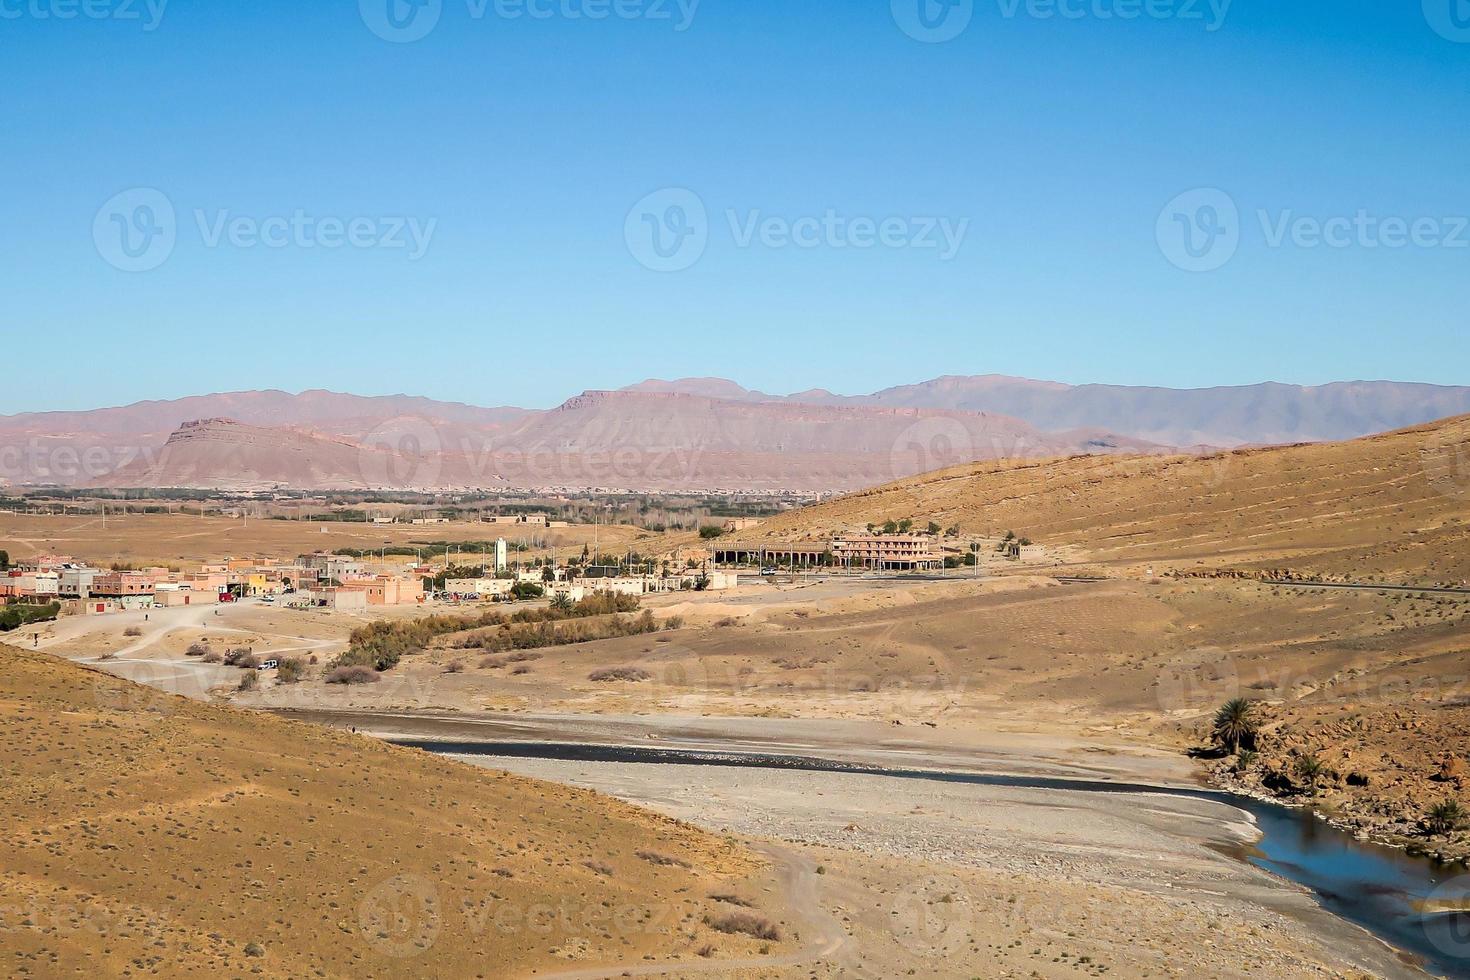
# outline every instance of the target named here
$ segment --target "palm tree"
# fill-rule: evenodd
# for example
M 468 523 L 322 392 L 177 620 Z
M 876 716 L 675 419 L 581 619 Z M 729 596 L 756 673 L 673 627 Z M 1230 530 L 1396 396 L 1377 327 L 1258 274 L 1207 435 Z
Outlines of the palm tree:
M 1436 835 L 1448 834 L 1463 826 L 1467 817 L 1466 809 L 1453 799 L 1448 799 L 1430 808 L 1427 822 L 1430 833 Z
M 1237 755 L 1234 768 L 1237 773 L 1242 773 L 1247 771 L 1255 764 L 1257 757 L 1257 753 L 1249 749 L 1240 749 Z
M 1309 792 L 1314 796 L 1317 791 L 1317 783 L 1325 771 L 1325 767 L 1315 755 L 1305 755 L 1296 760 L 1294 767 L 1295 772 L 1307 785 Z
M 1252 702 L 1245 698 L 1233 698 L 1222 705 L 1216 712 L 1213 723 L 1213 738 L 1231 753 L 1237 752 L 1242 746 L 1248 747 L 1254 745 L 1257 729 Z

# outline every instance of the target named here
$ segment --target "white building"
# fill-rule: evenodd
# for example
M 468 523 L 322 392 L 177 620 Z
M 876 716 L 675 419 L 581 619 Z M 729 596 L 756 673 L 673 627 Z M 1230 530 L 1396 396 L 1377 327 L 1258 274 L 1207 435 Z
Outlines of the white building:
M 508 595 L 515 584 L 515 580 L 492 578 L 475 578 L 471 579 L 462 579 L 446 580 L 444 592 L 463 597 L 476 596 L 483 598 Z

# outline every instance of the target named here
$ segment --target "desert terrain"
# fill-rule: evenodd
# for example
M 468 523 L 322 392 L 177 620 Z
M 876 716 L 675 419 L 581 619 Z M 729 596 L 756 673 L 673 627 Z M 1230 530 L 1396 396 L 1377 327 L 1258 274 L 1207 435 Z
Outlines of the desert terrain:
M 1111 971 L 1120 975 L 1418 975 L 1414 967 L 1291 882 L 1246 862 L 1259 831 L 1245 811 L 1188 793 L 1211 784 L 1305 808 L 1360 837 L 1455 862 L 1470 856 L 1466 829 L 1426 830 L 1429 808 L 1464 796 L 1470 738 L 1470 595 L 1459 591 L 1468 514 L 1461 481 L 1466 419 L 1348 443 L 1235 453 L 1213 459 L 1076 459 L 952 470 L 773 518 L 758 533 L 791 541 L 892 519 L 961 524 L 963 540 L 994 540 L 1011 528 L 1045 546 L 1044 557 L 921 576 L 818 573 L 751 580 L 734 591 L 644 597 L 656 631 L 510 652 L 484 645 L 486 629 L 441 632 L 367 685 L 323 683 L 354 630 L 375 619 L 411 620 L 414 610 L 350 614 L 272 609 L 251 601 L 217 611 L 180 609 L 50 624 L 30 632 L 39 650 L 146 682 L 124 706 L 140 717 L 171 695 L 285 716 L 344 734 L 473 743 L 543 742 L 808 755 L 865 765 L 1147 784 L 1160 792 L 1125 798 L 1046 788 L 907 784 L 899 795 L 870 775 L 643 765 L 479 753 L 462 761 L 596 790 L 732 838 L 768 863 L 768 907 L 807 943 L 749 975 L 1071 976 Z M 302 658 L 305 676 L 290 684 L 266 671 L 251 690 L 239 690 L 242 672 L 186 656 L 194 642 Z M 1247 765 L 1213 745 L 1212 720 L 1220 704 L 1249 698 L 1257 725 L 1257 750 Z M 1309 781 L 1300 774 L 1304 755 L 1321 763 Z
M 777 868 L 744 847 L 593 793 L 481 770 L 324 727 L 300 724 L 161 693 L 139 699 L 131 683 L 42 654 L 0 646 L 0 756 L 5 762 L 1 930 L 7 975 L 37 977 L 70 975 L 483 976 L 572 973 L 579 969 L 777 955 L 795 945 L 715 928 L 735 908 L 709 896 L 737 892 L 763 904 Z
M 110 510 L 105 522 L 95 510 L 77 515 L 40 515 L 0 513 L 0 550 L 7 550 L 14 563 L 42 554 L 64 554 L 105 567 L 112 563 L 189 567 L 228 556 L 244 558 L 289 559 L 304 553 L 350 548 L 365 551 L 385 547 L 413 547 L 423 542 L 424 558 L 444 555 L 431 542 L 491 542 L 500 537 L 525 543 L 531 555 L 578 551 L 595 543 L 600 550 L 649 549 L 659 536 L 625 525 L 574 525 L 564 528 L 535 528 L 464 521 L 432 525 L 389 524 L 379 525 L 358 522 L 267 520 L 176 514 L 118 514 Z M 479 557 L 466 554 L 465 563 L 479 563 Z
M 960 527 L 965 534 L 997 536 L 1009 529 L 1052 547 L 1069 544 L 1086 550 L 1089 562 L 1097 566 L 1183 572 L 1284 569 L 1300 574 L 1423 585 L 1462 585 L 1470 574 L 1470 415 L 1347 442 L 1237 451 L 1203 457 L 1164 456 L 1084 457 L 965 465 L 890 484 L 773 518 L 762 525 L 759 535 L 776 540 L 817 536 L 873 522 L 908 519 Z

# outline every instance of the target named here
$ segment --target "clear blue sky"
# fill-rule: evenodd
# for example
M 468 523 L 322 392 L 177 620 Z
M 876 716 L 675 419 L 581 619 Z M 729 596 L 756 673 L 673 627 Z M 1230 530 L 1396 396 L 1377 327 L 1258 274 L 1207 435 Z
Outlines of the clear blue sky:
M 941 44 L 914 38 L 913 0 L 702 0 L 686 23 L 677 0 L 531 0 L 552 16 L 511 18 L 491 0 L 445 0 L 422 40 L 387 41 L 386 0 L 167 4 L 156 24 L 145 0 L 88 0 L 95 15 L 61 19 L 83 0 L 0 0 L 0 218 L 0 327 L 15 358 L 0 382 L 0 412 L 88 407 L 219 390 L 322 387 L 371 394 L 405 392 L 478 403 L 548 406 L 585 388 L 614 387 L 652 376 L 719 375 L 777 393 L 821 385 L 849 394 L 953 372 L 1171 386 L 1374 378 L 1470 384 L 1470 235 L 1454 219 L 1470 214 L 1470 6 L 1445 0 L 1237 0 L 1218 25 L 1207 0 L 1150 0 L 1159 16 L 1119 20 L 1131 0 L 1070 0 L 1071 18 L 1014 0 L 976 0 L 966 29 Z M 813 248 L 740 240 L 751 215 L 791 222 L 832 212 L 843 219 L 899 219 L 912 236 L 932 217 L 969 223 L 957 254 L 896 244 L 852 249 L 847 232 L 819 235 Z M 704 251 L 682 271 L 654 271 L 638 261 L 636 201 L 667 187 L 691 190 L 706 210 Z M 1174 197 L 1197 188 L 1220 188 L 1240 211 L 1234 251 L 1212 272 L 1181 269 L 1163 242 L 1172 219 L 1206 225 L 1195 201 L 1180 220 L 1162 212 Z M 366 219 L 363 242 L 377 242 L 401 216 L 432 227 L 427 248 L 313 247 L 313 233 L 287 232 L 282 248 L 251 241 L 249 230 L 299 212 L 308 218 Z M 1267 216 L 1425 220 L 1422 243 L 1394 249 L 1355 232 L 1344 248 L 1270 240 Z M 122 271 L 115 221 L 141 220 L 135 188 L 156 189 L 175 211 L 172 252 L 149 271 Z M 241 241 L 211 237 L 219 221 L 246 218 Z M 426 24 L 405 0 L 391 0 L 410 31 Z

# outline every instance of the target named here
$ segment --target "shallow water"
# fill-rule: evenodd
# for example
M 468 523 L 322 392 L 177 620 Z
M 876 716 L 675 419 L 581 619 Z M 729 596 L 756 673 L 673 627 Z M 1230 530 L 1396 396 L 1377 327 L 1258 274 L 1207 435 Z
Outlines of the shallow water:
M 394 740 L 399 744 L 435 753 L 548 759 L 565 761 L 700 765 L 854 773 L 1015 788 L 1129 794 L 1159 793 L 1226 804 L 1252 814 L 1263 837 L 1241 855 L 1251 863 L 1312 890 L 1324 908 L 1364 928 L 1395 947 L 1411 954 L 1429 972 L 1443 977 L 1470 978 L 1470 912 L 1425 913 L 1420 904 L 1431 898 L 1470 908 L 1470 874 L 1389 848 L 1362 842 L 1300 810 L 1208 789 L 1164 788 L 1134 783 L 871 767 L 812 757 L 536 742 L 459 742 L 428 740 Z

